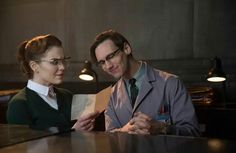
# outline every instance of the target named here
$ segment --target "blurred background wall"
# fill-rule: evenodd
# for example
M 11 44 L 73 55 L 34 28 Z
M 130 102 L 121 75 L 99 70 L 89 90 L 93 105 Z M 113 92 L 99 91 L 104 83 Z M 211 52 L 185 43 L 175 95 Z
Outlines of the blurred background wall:
M 176 74 L 184 81 L 187 86 L 212 86 L 212 84 L 206 82 L 206 77 L 210 64 L 210 60 L 216 56 L 221 58 L 224 70 L 227 75 L 226 87 L 229 101 L 236 102 L 236 97 L 234 93 L 236 89 L 236 47 L 235 43 L 236 39 L 236 4 L 235 0 L 147 0 L 119 0 L 115 1 L 105 0 L 0 0 L 0 25 L 1 29 L 0 36 L 0 90 L 24 87 L 26 80 L 19 70 L 15 56 L 19 43 L 34 36 L 50 33 L 59 37 L 62 41 L 67 55 L 72 57 L 71 65 L 68 70 L 65 79 L 64 87 L 68 88 L 77 93 L 89 92 L 94 91 L 94 84 L 81 82 L 77 77 L 79 72 L 83 65 L 84 60 L 90 59 L 89 50 L 91 44 L 96 34 L 109 29 L 113 29 L 125 35 L 132 45 L 134 56 L 138 59 L 147 61 L 157 68 Z M 99 77 L 99 83 L 101 88 L 108 85 L 115 80 L 104 73 L 94 65 L 93 66 Z M 213 86 L 219 86 L 215 83 Z

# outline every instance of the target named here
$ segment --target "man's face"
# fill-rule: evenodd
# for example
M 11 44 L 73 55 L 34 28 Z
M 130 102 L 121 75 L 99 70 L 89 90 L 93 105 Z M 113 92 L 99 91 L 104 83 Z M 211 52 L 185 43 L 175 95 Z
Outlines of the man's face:
M 128 47 L 124 46 L 124 50 L 122 50 L 116 46 L 113 42 L 114 41 L 107 39 L 109 40 L 106 40 L 100 44 L 98 46 L 95 50 L 95 54 L 99 65 L 103 70 L 117 79 L 125 75 L 128 65 L 128 57 L 127 59 L 128 53 L 129 55 L 131 51 L 130 46 L 127 50 L 127 48 Z

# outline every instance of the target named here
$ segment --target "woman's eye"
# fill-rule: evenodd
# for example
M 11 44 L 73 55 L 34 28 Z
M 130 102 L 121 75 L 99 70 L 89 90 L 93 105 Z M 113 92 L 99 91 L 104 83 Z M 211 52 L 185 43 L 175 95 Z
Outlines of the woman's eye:
M 56 65 L 58 65 L 58 60 L 53 60 L 52 59 L 51 64 Z

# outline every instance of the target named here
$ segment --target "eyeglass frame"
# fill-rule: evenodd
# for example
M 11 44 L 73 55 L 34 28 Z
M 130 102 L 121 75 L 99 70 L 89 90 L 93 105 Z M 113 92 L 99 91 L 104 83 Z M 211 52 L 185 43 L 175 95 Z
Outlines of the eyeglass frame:
M 106 61 L 109 61 L 109 63 L 111 59 L 112 60 L 115 56 L 116 58 L 116 54 L 117 56 L 119 52 L 120 53 L 122 50 L 119 48 L 117 49 L 111 53 L 106 56 L 105 59 L 106 60 L 101 60 L 97 62 L 97 65 L 101 67 L 103 67 L 104 66 Z
M 67 57 L 60 59 L 54 58 L 47 60 L 42 60 L 44 59 L 39 60 L 35 60 L 35 62 L 46 62 L 54 66 L 64 65 L 68 65 L 68 60 L 72 57 Z

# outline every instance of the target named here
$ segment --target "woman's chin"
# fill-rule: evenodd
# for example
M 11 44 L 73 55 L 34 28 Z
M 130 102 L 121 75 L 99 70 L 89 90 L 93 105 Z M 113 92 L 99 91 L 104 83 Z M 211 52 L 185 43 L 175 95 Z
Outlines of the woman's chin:
M 64 80 L 56 80 L 52 83 L 55 85 L 61 84 L 63 81 Z

